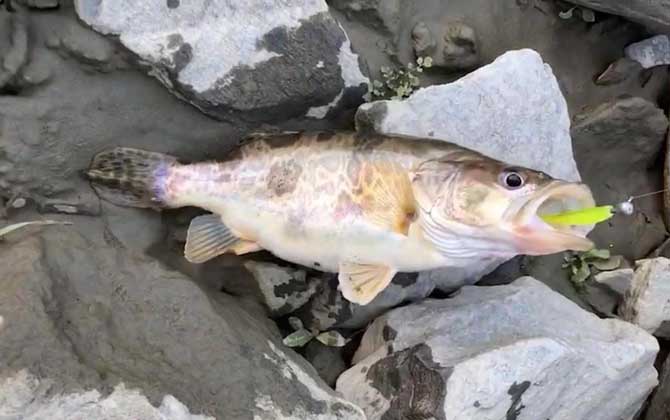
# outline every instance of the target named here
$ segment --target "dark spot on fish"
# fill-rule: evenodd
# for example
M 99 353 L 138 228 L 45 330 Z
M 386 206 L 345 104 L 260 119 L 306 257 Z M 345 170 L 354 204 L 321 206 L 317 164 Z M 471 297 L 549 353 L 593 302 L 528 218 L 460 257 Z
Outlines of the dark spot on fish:
M 294 161 L 296 160 L 290 160 L 288 161 L 275 163 L 270 169 L 267 181 L 267 188 L 276 196 L 280 197 L 295 190 L 299 178 L 303 168 Z
M 313 263 L 315 267 L 321 267 L 321 264 L 319 262 L 315 262 Z
M 512 402 L 506 414 L 506 420 L 516 420 L 525 406 L 522 403 L 521 396 L 527 391 L 531 384 L 531 381 L 523 381 L 520 385 L 515 382 L 509 387 L 508 393 L 511 397 Z
M 174 9 L 180 6 L 180 0 L 167 0 L 167 7 L 171 9 Z
M 174 66 L 174 70 L 177 74 L 181 72 L 191 61 L 193 56 L 192 48 L 189 43 L 182 43 L 178 49 L 173 55 Z
M 473 404 L 473 405 L 475 408 L 479 408 L 481 405 L 479 401 L 477 399 Z

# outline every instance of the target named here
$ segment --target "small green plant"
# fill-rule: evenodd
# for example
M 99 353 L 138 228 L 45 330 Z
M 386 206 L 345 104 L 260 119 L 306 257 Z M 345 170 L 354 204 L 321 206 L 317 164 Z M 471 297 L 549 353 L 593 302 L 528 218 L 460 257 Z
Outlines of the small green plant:
M 418 57 L 415 64 L 410 62 L 405 68 L 393 69 L 383 65 L 380 70 L 382 74 L 383 82 L 378 80 L 374 80 L 366 97 L 368 101 L 374 99 L 387 99 L 400 100 L 410 96 L 420 84 L 420 73 L 423 73 L 424 69 L 432 66 L 432 57 Z
M 290 317 L 289 322 L 295 331 L 284 338 L 283 341 L 284 345 L 291 347 L 302 347 L 315 338 L 323 344 L 332 347 L 342 347 L 350 341 L 341 335 L 341 334 L 334 330 L 322 332 L 313 332 L 304 328 L 302 321 L 295 317 Z
M 592 269 L 594 268 L 599 271 L 608 271 L 616 269 L 621 265 L 622 261 L 621 256 L 611 256 L 609 249 L 593 249 L 587 252 L 573 253 L 568 256 L 564 257 L 564 263 L 562 267 L 569 270 L 570 274 L 570 280 L 577 289 L 583 289 L 587 281 L 592 275 Z

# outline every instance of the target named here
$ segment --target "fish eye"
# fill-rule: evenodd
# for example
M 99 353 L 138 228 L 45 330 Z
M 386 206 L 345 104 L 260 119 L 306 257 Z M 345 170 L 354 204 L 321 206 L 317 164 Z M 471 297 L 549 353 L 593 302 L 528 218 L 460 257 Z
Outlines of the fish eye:
M 513 170 L 509 170 L 503 172 L 500 177 L 500 181 L 503 186 L 508 189 L 512 190 L 517 189 L 523 187 L 524 183 L 524 179 L 521 174 Z

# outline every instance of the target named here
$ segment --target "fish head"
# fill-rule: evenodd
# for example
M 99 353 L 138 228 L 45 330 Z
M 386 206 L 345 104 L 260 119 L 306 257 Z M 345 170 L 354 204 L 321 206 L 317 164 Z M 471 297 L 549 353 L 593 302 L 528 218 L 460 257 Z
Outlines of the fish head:
M 593 248 L 593 243 L 585 236 L 592 230 L 594 225 L 582 226 L 552 225 L 541 219 L 542 215 L 582 209 L 595 206 L 595 201 L 589 188 L 585 184 L 554 179 L 546 173 L 512 165 L 477 155 L 458 160 L 440 159 L 424 162 L 412 175 L 412 182 L 425 235 L 445 256 L 483 256 L 546 255 L 568 250 L 585 251 Z

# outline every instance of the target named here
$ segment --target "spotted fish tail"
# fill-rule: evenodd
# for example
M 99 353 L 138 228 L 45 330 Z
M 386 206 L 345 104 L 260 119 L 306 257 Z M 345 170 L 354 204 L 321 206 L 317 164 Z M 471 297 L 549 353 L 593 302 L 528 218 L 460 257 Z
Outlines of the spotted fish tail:
M 122 206 L 159 209 L 171 207 L 169 200 L 166 196 L 166 182 L 170 169 L 178 164 L 177 159 L 170 155 L 123 147 L 118 147 L 100 153 L 94 156 L 88 169 L 86 175 L 97 194 L 103 199 Z

